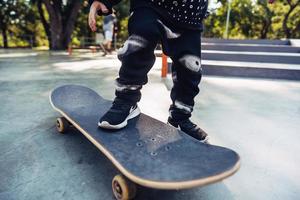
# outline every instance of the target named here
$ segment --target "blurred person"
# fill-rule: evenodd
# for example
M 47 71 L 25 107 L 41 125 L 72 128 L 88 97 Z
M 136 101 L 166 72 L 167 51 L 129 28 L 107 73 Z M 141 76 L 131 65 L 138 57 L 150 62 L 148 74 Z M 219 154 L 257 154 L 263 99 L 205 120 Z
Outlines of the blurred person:
M 114 26 L 117 21 L 115 14 L 115 11 L 113 10 L 112 14 L 104 16 L 103 21 L 103 27 L 104 35 L 105 39 L 104 44 L 107 52 L 110 53 L 112 52 L 112 45 L 114 29 Z

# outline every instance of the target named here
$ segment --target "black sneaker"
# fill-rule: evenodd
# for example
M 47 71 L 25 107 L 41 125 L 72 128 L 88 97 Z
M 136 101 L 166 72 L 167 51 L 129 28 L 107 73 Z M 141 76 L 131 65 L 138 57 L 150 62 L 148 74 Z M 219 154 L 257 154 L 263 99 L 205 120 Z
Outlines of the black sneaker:
M 170 116 L 168 119 L 168 124 L 169 124 L 179 129 L 187 134 L 200 141 L 200 142 L 207 143 L 209 138 L 208 139 L 208 134 L 198 126 L 192 122 L 188 119 L 183 121 L 178 122 L 174 121 Z
M 112 105 L 112 106 L 101 118 L 98 123 L 98 126 L 102 128 L 109 129 L 120 129 L 126 126 L 128 121 L 129 120 L 133 118 L 138 116 L 140 114 L 140 110 L 137 105 L 138 104 L 133 105 L 121 100 L 115 100 Z

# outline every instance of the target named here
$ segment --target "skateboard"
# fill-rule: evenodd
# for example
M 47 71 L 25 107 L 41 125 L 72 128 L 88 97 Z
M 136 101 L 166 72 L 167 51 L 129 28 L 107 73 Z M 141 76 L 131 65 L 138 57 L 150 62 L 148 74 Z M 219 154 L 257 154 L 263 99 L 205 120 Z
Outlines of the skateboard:
M 140 114 L 139 116 L 129 121 L 126 127 L 117 131 L 107 130 L 99 128 L 97 124 L 99 119 L 111 106 L 111 101 L 105 99 L 88 87 L 77 85 L 64 85 L 53 90 L 50 95 L 50 102 L 54 109 L 60 113 L 63 117 L 57 118 L 57 129 L 60 133 L 64 133 L 70 126 L 74 126 L 106 156 L 121 173 L 115 176 L 112 181 L 112 190 L 116 199 L 120 200 L 133 199 L 136 193 L 136 186 L 139 185 L 150 188 L 170 190 L 175 189 L 186 189 L 194 187 L 199 187 L 220 181 L 234 174 L 240 168 L 240 157 L 236 152 L 227 148 L 202 143 L 173 127 L 144 114 Z

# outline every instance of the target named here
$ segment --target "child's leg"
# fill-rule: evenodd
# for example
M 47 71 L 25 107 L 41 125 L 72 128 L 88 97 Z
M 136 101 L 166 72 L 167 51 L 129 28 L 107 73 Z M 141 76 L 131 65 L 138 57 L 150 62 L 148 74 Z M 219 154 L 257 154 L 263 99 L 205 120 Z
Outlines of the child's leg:
M 174 85 L 171 91 L 172 104 L 170 108 L 170 113 L 172 118 L 177 121 L 180 120 L 184 120 L 190 118 L 193 110 L 195 96 L 199 93 L 199 88 L 198 86 L 201 80 L 202 75 L 201 60 L 201 38 L 200 31 L 186 31 L 177 39 L 176 43 L 170 43 L 170 46 L 172 46 L 172 55 L 171 57 L 173 61 L 172 68 L 172 76 Z
M 115 90 L 116 97 L 111 108 L 107 112 L 104 116 L 102 116 L 98 124 L 101 128 L 116 129 L 124 128 L 127 124 L 127 121 L 137 116 L 140 112 L 136 104 L 140 100 L 141 96 L 140 90 L 143 85 L 147 83 L 147 74 L 155 62 L 154 50 L 160 37 L 157 22 L 158 17 L 155 11 L 149 8 L 138 8 L 130 18 L 128 26 L 129 36 L 128 40 L 125 43 L 123 48 L 119 51 L 118 56 L 122 63 L 119 73 L 119 78 L 116 79 L 116 92 Z
M 129 34 L 129 38 L 125 43 L 123 48 L 119 51 L 118 58 L 122 61 L 122 65 L 119 72 L 119 78 L 115 81 L 117 82 L 116 93 L 117 98 L 119 98 L 135 103 L 139 101 L 141 97 L 140 88 L 141 90 L 142 85 L 146 84 L 148 80 L 147 78 L 147 74 L 152 67 L 155 61 L 155 56 L 154 51 L 158 42 L 160 37 L 159 32 L 157 25 L 157 20 L 158 16 L 152 9 L 146 8 L 141 8 L 134 12 L 133 13 L 129 20 L 128 28 Z
M 172 126 L 179 127 L 183 131 L 189 135 L 201 141 L 206 142 L 208 138 L 206 133 L 198 126 L 189 120 L 194 106 L 194 100 L 195 96 L 199 93 L 199 88 L 198 86 L 200 82 L 202 77 L 201 58 L 201 32 L 194 30 L 179 30 L 178 32 L 179 34 L 177 38 L 169 39 L 168 38 L 163 41 L 164 51 L 169 54 L 173 61 L 172 68 L 172 76 L 174 85 L 171 91 L 171 95 L 172 103 L 169 110 L 170 114 L 168 121 Z

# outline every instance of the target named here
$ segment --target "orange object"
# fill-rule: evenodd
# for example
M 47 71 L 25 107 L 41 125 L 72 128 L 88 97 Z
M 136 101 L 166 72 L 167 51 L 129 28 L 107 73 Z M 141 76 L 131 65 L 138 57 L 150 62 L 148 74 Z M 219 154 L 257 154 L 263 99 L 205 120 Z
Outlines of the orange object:
M 97 51 L 96 47 L 94 46 L 91 47 L 92 53 L 96 53 Z
M 162 54 L 162 68 L 161 77 L 165 78 L 167 75 L 168 69 L 167 56 L 164 54 Z
M 68 54 L 71 55 L 72 55 L 72 47 L 70 45 L 68 48 Z

